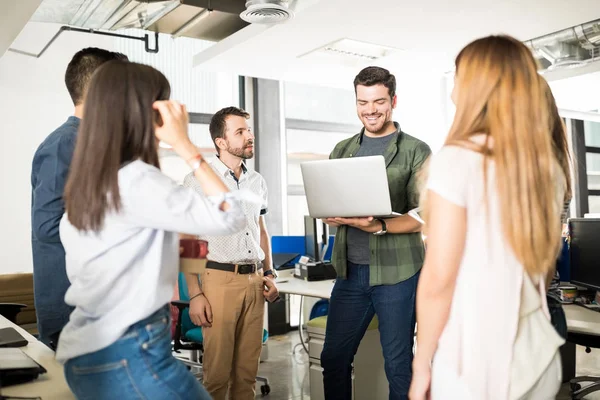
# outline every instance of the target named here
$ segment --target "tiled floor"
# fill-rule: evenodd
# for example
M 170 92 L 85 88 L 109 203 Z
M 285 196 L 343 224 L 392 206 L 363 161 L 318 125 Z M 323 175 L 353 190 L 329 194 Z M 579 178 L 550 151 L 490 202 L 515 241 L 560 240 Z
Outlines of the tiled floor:
M 592 349 L 591 353 L 586 353 L 584 347 L 577 346 L 577 351 L 576 358 L 577 362 L 576 371 L 576 376 L 582 376 L 586 375 L 593 376 L 600 376 L 600 349 Z M 559 394 L 556 400 L 567 400 L 571 398 L 569 395 L 569 383 L 563 385 Z M 586 400 L 600 400 L 600 390 L 585 397 Z
M 309 391 L 308 358 L 307 354 L 302 350 L 301 346 L 297 347 L 294 355 L 294 347 L 300 343 L 297 330 L 286 335 L 274 336 L 269 338 L 269 344 L 268 357 L 267 361 L 261 363 L 259 369 L 259 376 L 268 378 L 271 389 L 271 393 L 264 398 L 260 393 L 260 385 L 257 385 L 257 394 L 256 398 L 263 398 L 266 400 L 310 400 Z
M 294 331 L 286 335 L 271 337 L 269 341 L 269 355 L 268 360 L 260 364 L 259 375 L 268 377 L 271 388 L 271 394 L 265 397 L 260 394 L 260 388 L 257 384 L 257 399 L 272 400 L 310 400 L 309 389 L 308 358 L 305 352 L 296 347 L 296 354 L 292 354 L 295 345 L 299 343 L 298 332 Z M 577 375 L 593 375 L 600 376 L 600 350 L 593 350 L 588 355 L 583 348 L 577 347 Z M 568 384 L 564 384 L 556 400 L 570 400 Z M 600 391 L 586 396 L 585 400 L 600 400 Z

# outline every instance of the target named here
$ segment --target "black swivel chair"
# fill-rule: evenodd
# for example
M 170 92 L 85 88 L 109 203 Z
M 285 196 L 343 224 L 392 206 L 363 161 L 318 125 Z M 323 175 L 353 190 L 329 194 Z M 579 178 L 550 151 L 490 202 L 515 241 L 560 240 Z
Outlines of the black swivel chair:
M 580 400 L 589 394 L 600 390 L 600 377 L 588 376 L 578 376 L 570 380 L 571 398 L 574 400 Z M 568 333 L 567 340 L 568 342 L 585 347 L 586 353 L 590 353 L 592 348 L 596 349 L 600 348 L 600 336 L 596 336 L 577 333 Z M 588 382 L 592 384 L 583 385 Z
M 597 240 L 600 236 L 600 219 L 582 218 L 574 218 L 569 220 L 569 229 L 571 280 L 572 284 L 594 290 L 600 290 L 600 247 Z M 570 379 L 571 395 L 572 400 L 582 400 L 586 395 L 600 390 L 600 377 L 586 376 L 581 376 Z M 592 348 L 600 349 L 600 335 L 593 335 L 568 332 L 567 342 L 586 347 L 586 353 L 590 353 Z M 587 381 L 592 384 L 583 386 Z
M 0 314 L 6 318 L 10 321 L 16 324 L 16 320 L 17 316 L 21 311 L 23 309 L 27 307 L 25 304 L 15 303 L 0 303 Z

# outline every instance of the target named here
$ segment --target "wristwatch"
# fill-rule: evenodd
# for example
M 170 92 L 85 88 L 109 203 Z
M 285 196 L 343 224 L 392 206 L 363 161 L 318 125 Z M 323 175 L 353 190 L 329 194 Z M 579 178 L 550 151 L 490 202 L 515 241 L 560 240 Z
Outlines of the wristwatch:
M 277 274 L 273 269 L 269 269 L 269 270 L 264 271 L 263 276 L 265 277 L 272 276 L 275 280 L 278 276 Z
M 382 225 L 382 226 L 381 230 L 378 231 L 373 233 L 374 235 L 379 236 L 385 235 L 387 232 L 387 226 L 384 220 L 379 218 L 375 219 L 380 222 Z

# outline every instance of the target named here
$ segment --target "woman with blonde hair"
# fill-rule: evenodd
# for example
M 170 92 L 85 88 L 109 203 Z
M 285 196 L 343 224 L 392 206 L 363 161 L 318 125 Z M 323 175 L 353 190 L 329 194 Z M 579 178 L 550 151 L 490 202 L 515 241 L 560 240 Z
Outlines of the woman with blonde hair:
M 413 378 L 409 396 L 412 400 L 433 399 L 489 400 L 524 399 L 554 399 L 560 386 L 561 372 L 559 349 L 563 342 L 550 323 L 545 297 L 547 276 L 553 273 L 561 238 L 560 213 L 565 191 L 565 177 L 557 160 L 553 146 L 548 105 L 532 53 L 520 42 L 508 36 L 490 36 L 472 42 L 461 51 L 456 60 L 456 83 L 452 95 L 456 108 L 456 115 L 444 147 L 431 161 L 423 204 L 427 225 L 428 249 L 417 293 L 417 350 L 413 363 Z

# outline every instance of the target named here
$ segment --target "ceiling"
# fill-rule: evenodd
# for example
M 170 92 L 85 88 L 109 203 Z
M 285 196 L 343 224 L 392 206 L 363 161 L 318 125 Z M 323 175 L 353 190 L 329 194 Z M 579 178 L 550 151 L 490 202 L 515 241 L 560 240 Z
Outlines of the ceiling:
M 0 15 L 0 58 L 2 56 L 19 34 L 24 26 L 34 13 L 40 4 L 42 0 L 22 0 L 18 1 L 7 1 L 3 3 L 3 11 Z
M 357 71 L 363 66 L 374 64 L 389 68 L 396 76 L 409 75 L 441 75 L 451 69 L 454 56 L 468 42 L 478 37 L 495 33 L 506 33 L 525 40 L 600 18 L 600 0 L 577 0 L 577 8 L 563 0 L 422 0 L 417 1 L 385 0 L 356 1 L 352 0 L 297 0 L 295 18 L 285 24 L 270 26 L 250 25 L 195 56 L 194 65 L 201 69 L 224 71 L 241 75 L 349 88 Z M 346 57 L 303 55 L 328 44 L 344 38 L 392 48 L 392 54 L 375 61 Z

